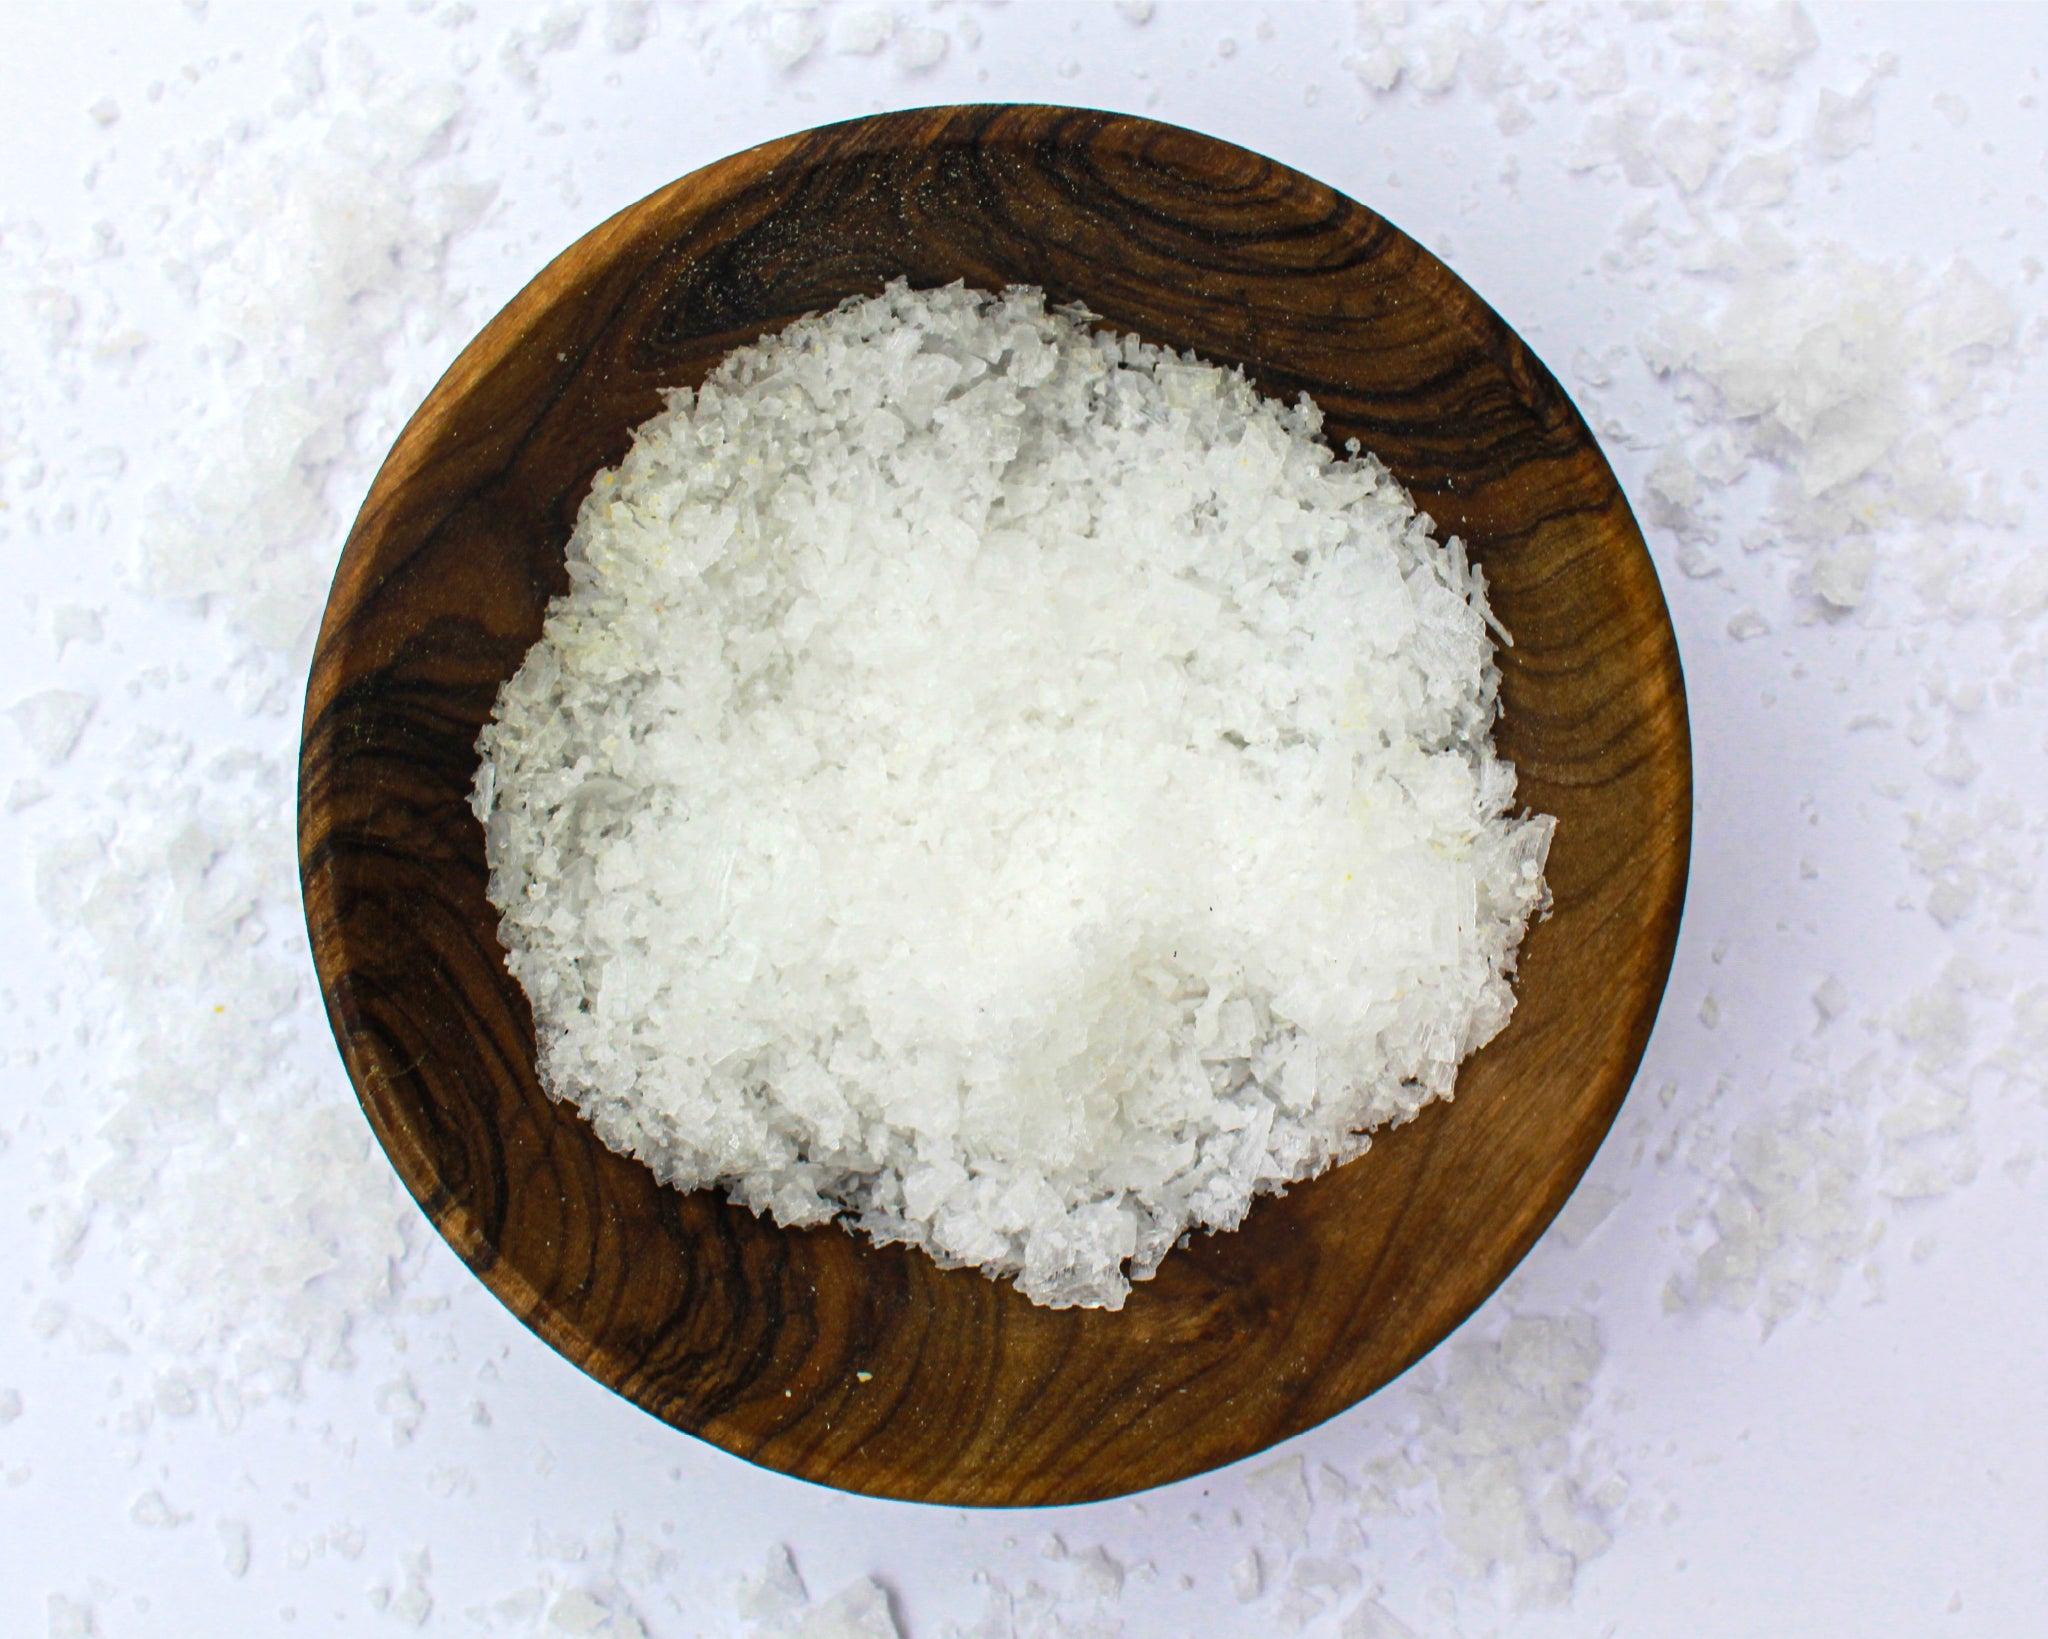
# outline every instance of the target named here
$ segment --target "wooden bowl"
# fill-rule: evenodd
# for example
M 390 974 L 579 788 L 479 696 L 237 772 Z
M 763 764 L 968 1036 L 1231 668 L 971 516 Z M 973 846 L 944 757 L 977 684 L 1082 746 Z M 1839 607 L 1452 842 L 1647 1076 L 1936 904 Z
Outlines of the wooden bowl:
M 1045 107 L 963 107 L 881 116 L 793 136 L 706 167 L 619 214 L 556 258 L 466 349 L 397 441 L 348 537 L 317 645 L 305 710 L 299 816 L 304 897 L 323 993 L 345 1062 L 380 1142 L 438 1231 L 518 1317 L 585 1370 L 659 1418 L 754 1462 L 839 1489 L 951 1504 L 1068 1504 L 1157 1486 L 1243 1457 L 1331 1417 L 1403 1372 L 1470 1314 L 1527 1251 L 1574 1187 L 1618 1111 L 1651 1027 L 1675 943 L 1690 847 L 1690 756 L 1679 656 L 1655 574 L 1617 481 L 1572 402 L 1509 327 L 1438 261 L 1372 212 L 1307 177 L 1223 142 L 1137 118 Z M 677 1194 L 541 1090 L 527 999 L 505 971 L 470 794 L 478 730 L 566 584 L 563 549 L 587 486 L 677 383 L 697 384 L 735 346 L 899 274 L 918 285 L 1030 283 L 1154 341 L 1245 369 L 1269 395 L 1313 394 L 1333 443 L 1359 437 L 1483 566 L 1514 647 L 1502 652 L 1500 747 L 1520 768 L 1522 800 L 1560 821 L 1549 867 L 1556 911 L 1526 939 L 1513 1024 L 1462 1070 L 1457 1092 L 1351 1164 L 1256 1206 L 1242 1230 L 1177 1249 L 1120 1313 L 1034 1308 L 1010 1287 L 838 1229 L 787 1232 L 712 1193 Z

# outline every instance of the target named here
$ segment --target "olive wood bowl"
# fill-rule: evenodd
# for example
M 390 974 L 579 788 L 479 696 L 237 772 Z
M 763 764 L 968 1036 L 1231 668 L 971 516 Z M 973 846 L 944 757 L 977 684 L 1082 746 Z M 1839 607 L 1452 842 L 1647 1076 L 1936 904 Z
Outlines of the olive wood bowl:
M 622 212 L 558 256 L 463 352 L 396 442 L 346 542 L 316 647 L 303 723 L 298 830 L 305 906 L 323 995 L 346 1065 L 379 1141 L 438 1232 L 513 1312 L 576 1365 L 657 1417 L 755 1463 L 843 1490 L 957 1505 L 1070 1504 L 1160 1485 L 1239 1459 L 1327 1419 L 1398 1376 L 1462 1322 L 1527 1252 L 1575 1186 L 1619 1109 L 1654 1021 L 1678 930 L 1690 842 L 1690 741 L 1677 648 L 1654 570 L 1617 481 L 1569 397 L 1509 326 L 1437 260 L 1369 209 L 1258 154 L 1140 118 L 1057 108 L 988 106 L 888 114 L 796 135 L 707 166 Z M 538 1083 L 529 1003 L 505 969 L 470 792 L 479 730 L 566 584 L 564 546 L 593 474 L 623 457 L 633 429 L 740 344 L 901 274 L 917 286 L 1031 284 L 1152 341 L 1244 369 L 1266 394 L 1315 397 L 1334 445 L 1358 437 L 1483 567 L 1513 648 L 1502 649 L 1500 748 L 1520 769 L 1520 800 L 1559 819 L 1548 872 L 1556 907 L 1524 942 L 1513 1023 L 1462 1069 L 1455 1099 L 1378 1138 L 1363 1158 L 1258 1204 L 1238 1232 L 1192 1238 L 1116 1312 L 1035 1308 L 1009 1285 L 832 1227 L 789 1232 L 710 1192 L 680 1194 L 604 1144 Z

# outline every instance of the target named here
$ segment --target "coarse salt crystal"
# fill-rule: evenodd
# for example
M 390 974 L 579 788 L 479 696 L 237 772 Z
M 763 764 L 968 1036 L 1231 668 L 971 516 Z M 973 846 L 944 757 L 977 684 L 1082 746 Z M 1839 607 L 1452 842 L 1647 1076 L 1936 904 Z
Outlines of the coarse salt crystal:
M 1234 1228 L 1254 1197 L 1362 1152 L 1367 1128 L 1410 1118 L 1509 1017 L 1515 946 L 1546 898 L 1541 873 L 1552 821 L 1509 817 L 1515 778 L 1490 747 L 1497 681 L 1482 580 L 1370 456 L 1334 457 L 1314 407 L 1262 400 L 1240 375 L 1092 329 L 1033 290 L 912 292 L 900 283 L 740 351 L 641 430 L 623 464 L 595 479 L 568 550 L 570 585 L 482 736 L 476 796 L 510 968 L 533 1000 L 546 1085 L 581 1105 L 602 1137 L 684 1189 L 716 1184 L 787 1225 L 847 1217 L 870 1234 L 1012 1278 L 1036 1302 L 1117 1306 L 1189 1228 Z

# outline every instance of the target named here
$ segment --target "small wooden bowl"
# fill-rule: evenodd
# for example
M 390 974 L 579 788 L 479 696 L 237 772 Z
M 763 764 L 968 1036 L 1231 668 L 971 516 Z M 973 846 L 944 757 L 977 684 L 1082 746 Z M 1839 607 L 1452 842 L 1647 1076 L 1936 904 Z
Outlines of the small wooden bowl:
M 560 255 L 466 349 L 396 443 L 348 537 L 319 639 L 305 710 L 299 819 L 304 894 L 317 968 L 341 1051 L 377 1137 L 435 1227 L 512 1311 L 573 1362 L 659 1418 L 754 1462 L 840 1489 L 946 1504 L 1069 1504 L 1156 1486 L 1238 1459 L 1329 1418 L 1403 1372 L 1470 1314 L 1525 1254 L 1573 1188 L 1617 1113 L 1650 1031 L 1676 940 L 1691 836 L 1689 735 L 1675 638 L 1639 531 L 1593 436 L 1551 375 L 1497 315 L 1443 265 L 1371 211 L 1269 159 L 1144 119 L 1045 107 L 965 107 L 883 116 L 796 135 L 702 169 L 619 214 Z M 1482 563 L 1506 628 L 1499 744 L 1520 769 L 1522 800 L 1560 820 L 1549 868 L 1556 911 L 1526 939 L 1513 1024 L 1463 1068 L 1457 1092 L 1351 1164 L 1256 1206 L 1242 1230 L 1177 1249 L 1120 1313 L 1035 1308 L 1004 1284 L 833 1228 L 786 1232 L 713 1194 L 670 1191 L 541 1090 L 527 999 L 505 971 L 470 794 L 478 731 L 565 584 L 564 545 L 593 474 L 623 457 L 633 428 L 739 344 L 903 274 L 917 286 L 1035 284 L 1150 340 L 1244 368 L 1269 395 L 1313 394 L 1334 444 L 1357 436 Z

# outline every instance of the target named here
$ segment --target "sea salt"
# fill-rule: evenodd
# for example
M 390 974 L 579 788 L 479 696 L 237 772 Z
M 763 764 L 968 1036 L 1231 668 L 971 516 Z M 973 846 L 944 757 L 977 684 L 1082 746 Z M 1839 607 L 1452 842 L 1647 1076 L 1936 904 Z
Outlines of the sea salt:
M 1254 1198 L 1363 1152 L 1369 1131 L 1451 1094 L 1458 1062 L 1506 1025 L 1516 944 L 1540 905 L 1551 820 L 1511 817 L 1515 775 L 1490 749 L 1497 680 L 1482 579 L 1370 456 L 1329 451 L 1313 404 L 1266 401 L 1240 376 L 1049 311 L 1036 290 L 912 292 L 900 284 L 740 352 L 640 431 L 625 463 L 595 480 L 568 550 L 571 585 L 484 732 L 476 796 L 509 965 L 533 1001 L 545 1083 L 678 1188 L 715 1185 L 789 1226 L 846 1217 L 873 1236 L 1012 1278 L 1038 1303 L 1116 1306 L 1190 1228 L 1235 1228 Z
M 71 1518 L 76 1541 L 112 1546 L 22 1589 L 24 1622 L 38 1634 L 175 1624 L 180 1553 L 200 1578 L 201 1609 L 270 1614 L 281 1590 L 329 1552 L 353 1601 L 367 1577 L 410 1612 L 429 1597 L 408 1595 L 397 1550 L 461 1526 L 459 1510 L 427 1533 L 395 1515 L 373 1548 L 360 1525 L 286 1544 L 285 1478 L 326 1494 L 311 1422 L 260 1411 L 274 1356 L 346 1367 L 350 1345 L 369 1356 L 359 1399 L 389 1375 L 385 1323 L 413 1312 L 393 1297 L 435 1268 L 449 1269 L 369 1140 L 336 1068 L 303 951 L 288 811 L 303 660 L 346 515 L 419 390 L 500 296 L 528 256 L 574 230 L 559 200 L 592 174 L 561 161 L 561 197 L 505 138 L 510 103 L 531 96 L 567 120 L 579 76 L 626 76 L 608 108 L 644 108 L 649 73 L 673 96 L 700 65 L 757 68 L 765 46 L 806 54 L 810 74 L 858 75 L 863 96 L 900 100 L 910 8 L 892 43 L 869 57 L 836 57 L 820 25 L 843 9 L 742 8 L 716 21 L 639 4 L 590 7 L 579 45 L 549 53 L 541 15 L 575 7 L 531 7 L 511 61 L 496 50 L 511 19 L 478 24 L 466 6 L 311 28 L 271 84 L 255 67 L 188 88 L 169 59 L 163 73 L 83 86 L 58 109 L 122 162 L 93 162 L 85 186 L 115 226 L 0 224 L 0 272 L 19 322 L 0 336 L 0 532 L 25 560 L 93 563 L 92 578 L 46 586 L 105 613 L 20 605 L 17 647 L 59 664 L 29 668 L 0 702 L 57 682 L 99 694 L 75 751 L 45 775 L 23 724 L 0 723 L 1 808 L 62 899 L 47 967 L 66 995 L 46 1025 L 40 990 L 9 999 L 9 1045 L 0 1050 L 26 1096 L 1 1139 L 38 1244 L 67 1286 L 23 1292 L 26 1351 L 18 1375 L 34 1414 L 7 1427 L 6 1495 L 28 1495 L 36 1444 L 96 1428 L 197 1521 L 193 1530 L 144 1533 L 127 1522 L 128 1487 Z M 1877 147 L 1825 160 L 1815 77 L 1868 108 L 1839 30 L 1795 5 L 1615 12 L 1364 5 L 1321 41 L 1293 20 L 1286 50 L 1315 52 L 1324 86 L 1318 117 L 1361 197 L 1378 202 L 1374 157 L 1424 82 L 1434 36 L 1461 29 L 1455 94 L 1431 103 L 1447 145 L 1537 116 L 1527 155 L 1404 208 L 1554 212 L 1537 153 L 1591 154 L 1598 168 L 1567 183 L 1593 227 L 1558 240 L 1558 267 L 1583 265 L 1609 303 L 1561 346 L 1583 343 L 1582 398 L 1648 525 L 1685 636 L 1688 672 L 1778 682 L 1796 646 L 1803 663 L 1903 619 L 1916 647 L 1859 649 L 1834 755 L 1876 760 L 1924 708 L 1918 756 L 1871 769 L 1911 878 L 1893 884 L 1877 862 L 1850 858 L 1822 831 L 1820 894 L 1846 883 L 1880 907 L 1909 885 L 1919 935 L 1813 991 L 1812 1005 L 1729 1013 L 1746 1068 L 1702 1117 L 1710 1070 L 1666 1049 L 1668 1079 L 1638 1117 L 1639 1170 L 1619 1208 L 1575 1262 L 1584 1185 L 1537 1257 L 1567 1269 L 1670 1260 L 1686 1314 L 1654 1326 L 1630 1296 L 1644 1282 L 1605 1278 L 1602 1323 L 1626 1331 L 1652 1433 L 1659 1339 L 1690 1358 L 1727 1316 L 1823 1308 L 1842 1273 L 1873 1278 L 1940 1210 L 1920 1191 L 2029 1189 L 2038 1142 L 2000 1126 L 2048 1091 L 2048 986 L 2026 987 L 2044 832 L 2026 805 L 2042 739 L 1998 689 L 2036 698 L 2048 556 L 2015 513 L 2035 488 L 2014 455 L 2001 499 L 1969 422 L 2037 348 L 2040 257 L 1974 244 L 1947 306 L 1934 273 L 1896 259 L 1927 244 L 1833 189 L 1891 163 L 1907 113 L 1904 87 L 1878 87 Z M 1548 1417 L 1473 1372 L 1462 1395 L 1429 1402 L 1414 1461 L 1370 1465 L 1371 1545 L 1316 1468 L 1315 1543 L 1305 1557 L 1223 1535 L 1221 1508 L 1161 1539 L 1162 1587 L 1232 1606 L 1228 1567 L 1242 1555 L 1254 1580 L 1244 1632 L 1278 1632 L 1322 1556 L 1336 1553 L 1364 1572 L 1365 1591 L 1306 1631 L 1349 1639 L 1492 1631 L 1506 1619 L 1442 1540 L 1445 1496 L 1476 1512 L 1466 1493 L 1485 1482 L 1509 1578 L 1555 1591 L 1556 1549 L 1595 1554 L 1607 1531 L 1713 1511 L 1712 1452 L 1637 1455 L 1646 1500 L 1617 1510 L 1602 1459 L 1556 1488 Z M 512 1531 L 450 1586 L 535 1584 L 516 1621 L 509 1601 L 479 1631 L 527 1636 L 609 1611 L 613 1639 L 637 1639 L 630 1599 L 658 1632 L 755 1630 L 726 1615 L 664 1604 L 721 1546 L 684 1533 L 669 1562 L 578 1542 L 575 1581 L 518 1565 L 526 1538 Z M 1034 1566 L 975 1639 L 1037 1639 L 1114 1630 L 1075 1590 L 1047 1586 L 1082 1560 Z M 1920 954 L 2003 948 L 2018 990 L 1973 995 L 1973 1046 L 1953 1007 L 1899 1008 Z M 951 1635 L 947 1592 L 1001 1531 L 960 1533 L 958 1563 L 942 1569 L 879 1550 L 874 1565 L 899 1579 L 917 1634 Z M 374 1415 L 358 1463 L 411 1462 L 471 1422 L 468 1385 L 421 1371 L 430 1416 L 400 1458 Z M 1996 696 L 1982 723 L 1958 728 L 1905 682 L 1937 665 L 1977 666 Z M 1809 913 L 1824 931 L 1790 966 L 1738 937 L 1729 961 L 1790 979 L 1792 1003 L 1845 957 L 1820 900 Z M 281 1462 L 232 1505 L 205 1480 L 225 1430 L 273 1440 Z M 1350 1462 L 1353 1443 L 1423 1403 L 1399 1385 L 1302 1449 Z M 504 185 L 475 265 L 450 260 L 474 213 L 446 222 L 439 203 Z M 414 47 L 365 84 L 351 74 L 357 28 L 412 29 Z M 1789 1069 L 1780 1025 L 1847 1060 L 1868 1040 L 1879 1056 L 1865 1073 Z M 164 603 L 126 604 L 101 559 L 130 550 L 140 586 L 206 602 L 209 624 Z M 1626 1552 L 1582 1584 L 1576 1617 L 1591 1629 L 1645 1556 Z M 243 787 L 206 770 L 223 744 L 260 745 L 279 776 Z M 1573 1450 L 1629 1424 L 1610 1384 L 1577 1410 Z M 156 123 L 188 96 L 217 111 L 203 152 Z M 1960 733 L 1986 765 L 1959 794 L 1931 766 Z M 1668 371 L 1618 344 L 1697 322 Z M 1627 1239 L 1697 1198 L 1692 1230 L 1643 1254 Z M 139 639 L 161 626 L 194 670 L 197 689 L 168 691 L 162 651 Z M 1732 134 L 1718 171 L 1687 192 L 1687 144 Z M 1743 607 L 1766 616 L 1780 640 L 1722 645 L 1724 622 Z M 155 1555 L 145 1616 L 117 1563 L 133 1542 Z M 965 73 L 981 27 L 952 18 L 944 75 Z M 190 699 L 201 687 L 260 715 L 223 730 Z M 1842 428 L 1901 432 L 1861 473 Z M 648 1523 L 656 1503 L 610 1470 L 619 1518 Z M 1695 896 L 1711 908 L 1714 817 L 1704 806 Z M 459 101 L 415 78 L 446 57 L 469 77 Z M 577 164 L 623 174 L 609 123 Z M 1059 61 L 1101 70 L 1121 46 L 1079 43 Z M 155 1390 L 153 1437 L 132 1432 L 129 1399 Z M 120 123 L 102 132 L 84 105 L 120 92 Z M 128 748 L 155 728 L 172 737 L 128 767 Z M 296 1034 L 313 1069 L 281 1060 L 276 1042 Z M 1111 1548 L 1145 1527 L 1102 1514 Z M 1838 1348 L 1844 1332 L 1817 1327 L 1797 1348 Z M 827 1560 L 830 1529 L 789 1525 Z M 1173 1624 L 1141 1606 L 1135 1570 L 1128 1621 Z M 1384 106 L 1361 83 L 1368 62 L 1393 92 Z M 539 1457 L 555 1496 L 574 1464 Z M 37 1452 L 35 1484 L 68 1470 Z M 495 1439 L 520 1422 L 509 1389 Z M 1985 136 L 1998 110 L 1988 93 L 1975 109 Z

